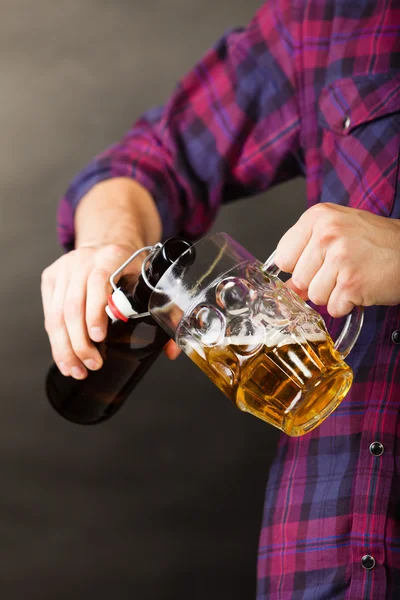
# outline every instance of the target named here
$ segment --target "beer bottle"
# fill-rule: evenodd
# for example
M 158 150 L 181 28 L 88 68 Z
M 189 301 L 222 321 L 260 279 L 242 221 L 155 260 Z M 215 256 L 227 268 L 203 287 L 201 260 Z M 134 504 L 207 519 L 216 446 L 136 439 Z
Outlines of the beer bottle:
M 49 402 L 58 413 L 66 419 L 75 423 L 84 425 L 97 424 L 110 418 L 116 413 L 160 354 L 169 338 L 168 334 L 155 322 L 148 312 L 148 302 L 154 285 L 177 258 L 190 247 L 189 243 L 180 238 L 170 238 L 145 260 L 148 265 L 134 284 L 131 278 L 122 277 L 119 282 L 120 287 L 116 292 L 125 296 L 123 303 L 129 302 L 130 319 L 121 312 L 110 297 L 107 312 L 110 318 L 106 339 L 96 344 L 105 364 L 97 371 L 90 371 L 85 379 L 78 380 L 62 375 L 55 363 L 50 367 L 46 380 L 46 391 Z

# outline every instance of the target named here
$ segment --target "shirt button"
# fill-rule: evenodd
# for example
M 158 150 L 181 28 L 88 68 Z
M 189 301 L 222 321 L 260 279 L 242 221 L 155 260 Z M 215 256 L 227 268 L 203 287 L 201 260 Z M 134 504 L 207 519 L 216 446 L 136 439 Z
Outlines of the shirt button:
M 392 342 L 396 344 L 400 344 L 400 330 L 396 330 L 394 331 L 393 331 L 391 336 Z
M 362 566 L 365 570 L 369 570 L 373 569 L 376 563 L 375 559 L 370 555 L 364 555 L 361 560 L 361 564 Z
M 374 441 L 376 442 L 371 443 L 369 447 L 369 450 L 372 455 L 376 457 L 377 457 L 381 456 L 384 452 L 384 446 L 380 442 Z
M 343 127 L 345 130 L 349 129 L 349 128 L 351 124 L 351 120 L 349 116 L 347 115 L 344 120 L 343 123 Z

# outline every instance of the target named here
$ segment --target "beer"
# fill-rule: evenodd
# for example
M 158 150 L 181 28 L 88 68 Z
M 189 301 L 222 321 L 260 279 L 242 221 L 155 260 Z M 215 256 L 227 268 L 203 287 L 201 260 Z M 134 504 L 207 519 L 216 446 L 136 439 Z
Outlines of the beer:
M 324 420 L 339 404 L 350 388 L 353 376 L 351 370 L 338 356 L 329 337 L 316 341 L 311 341 L 304 344 L 290 344 L 272 347 L 264 346 L 252 356 L 244 356 L 232 345 L 210 348 L 200 348 L 196 341 L 186 337 L 184 343 L 187 354 L 232 402 L 241 410 L 248 412 L 280 429 L 291 436 L 300 436 L 310 431 Z
M 261 355 L 252 359 L 242 372 L 236 395 L 236 403 L 239 408 L 253 413 L 263 419 L 270 422 L 292 436 L 303 435 L 322 422 L 338 405 L 347 393 L 351 385 L 353 377 L 351 370 L 336 354 L 331 338 L 327 337 L 324 341 L 310 342 L 304 345 L 296 344 L 283 346 L 279 348 L 265 348 Z
M 203 295 L 199 303 L 182 321 L 177 331 L 176 341 L 184 351 L 240 410 L 247 412 L 275 426 L 291 436 L 303 435 L 321 423 L 338 405 L 347 393 L 352 383 L 353 373 L 337 351 L 321 317 L 278 280 L 272 281 L 257 270 L 254 264 L 246 267 L 246 280 L 243 279 L 243 266 L 231 273 L 220 282 L 215 289 Z M 263 294 L 267 283 L 271 289 Z

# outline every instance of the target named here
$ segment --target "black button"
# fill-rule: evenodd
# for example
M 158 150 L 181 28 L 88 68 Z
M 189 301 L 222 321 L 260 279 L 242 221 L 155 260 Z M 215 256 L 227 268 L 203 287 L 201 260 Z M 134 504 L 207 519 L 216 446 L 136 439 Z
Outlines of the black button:
M 400 344 L 400 330 L 396 330 L 394 331 L 393 331 L 391 336 L 392 342 L 396 344 Z
M 384 452 L 384 445 L 379 442 L 376 441 L 370 444 L 369 450 L 372 455 L 377 457 L 381 456 Z
M 364 555 L 361 560 L 361 564 L 364 569 L 369 570 L 373 569 L 376 563 L 375 559 L 370 555 Z

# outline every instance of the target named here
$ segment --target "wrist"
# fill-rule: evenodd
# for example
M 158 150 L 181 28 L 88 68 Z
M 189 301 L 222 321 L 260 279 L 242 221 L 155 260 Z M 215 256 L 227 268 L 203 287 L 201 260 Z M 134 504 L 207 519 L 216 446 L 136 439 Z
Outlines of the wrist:
M 93 187 L 80 202 L 77 208 L 75 216 L 76 247 L 107 245 L 112 244 L 128 247 L 133 252 L 141 247 L 154 244 L 161 239 L 162 231 L 161 220 L 155 203 L 148 191 L 135 181 L 127 178 L 115 178 L 100 183 Z

